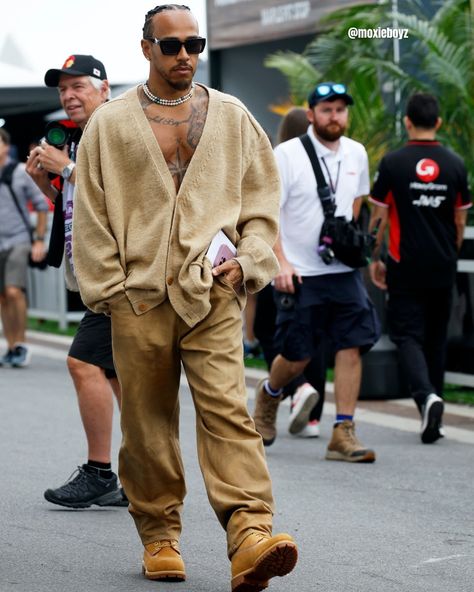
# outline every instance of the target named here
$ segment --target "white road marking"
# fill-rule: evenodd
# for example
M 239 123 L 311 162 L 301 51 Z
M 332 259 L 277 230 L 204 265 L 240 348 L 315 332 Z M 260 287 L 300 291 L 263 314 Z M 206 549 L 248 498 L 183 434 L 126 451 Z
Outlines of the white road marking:
M 458 554 L 454 555 L 436 558 L 431 558 L 427 560 L 421 562 L 421 563 L 411 566 L 412 568 L 416 568 L 420 567 L 424 565 L 443 562 L 448 561 L 455 559 L 469 557 L 473 557 L 473 555 L 471 554 Z

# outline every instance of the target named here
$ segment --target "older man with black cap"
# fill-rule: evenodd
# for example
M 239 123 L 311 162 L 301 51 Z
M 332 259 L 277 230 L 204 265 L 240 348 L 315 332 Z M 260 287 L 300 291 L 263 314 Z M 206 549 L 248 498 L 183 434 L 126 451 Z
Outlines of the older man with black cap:
M 46 499 L 52 503 L 68 507 L 83 508 L 94 505 L 128 505 L 125 495 L 118 486 L 117 475 L 111 471 L 111 440 L 114 393 L 120 405 L 120 388 L 115 372 L 112 354 L 110 317 L 86 311 L 70 348 L 67 364 L 76 389 L 81 416 L 88 443 L 88 460 L 67 483 L 55 489 L 48 489 L 44 494 Z M 68 57 L 61 68 L 47 70 L 44 83 L 51 87 L 57 87 L 61 104 L 69 118 L 77 127 L 73 128 L 66 145 L 61 149 L 44 141 L 30 153 L 26 169 L 38 186 L 56 204 L 48 257 L 48 264 L 59 267 L 64 256 L 66 281 L 69 289 L 77 291 L 72 254 L 72 218 L 76 177 L 75 162 L 78 145 L 83 130 L 94 110 L 109 99 L 110 91 L 104 64 L 92 56 L 76 54 Z M 49 172 L 59 177 L 59 186 L 51 183 Z
M 343 135 L 348 124 L 348 106 L 354 102 L 343 83 L 325 82 L 317 85 L 309 95 L 307 116 L 310 124 L 306 135 L 280 144 L 275 150 L 281 181 L 280 235 L 274 249 L 281 267 L 274 283 L 278 310 L 276 340 L 280 353 L 273 362 L 269 377 L 258 384 L 256 393 L 255 424 L 266 445 L 272 444 L 276 436 L 276 415 L 283 387 L 302 372 L 309 362 L 323 334 L 327 335 L 335 353 L 335 387 L 336 417 L 332 436 L 325 459 L 355 462 L 375 462 L 375 453 L 361 444 L 355 434 L 354 415 L 359 394 L 361 377 L 361 354 L 371 348 L 378 339 L 379 327 L 373 306 L 369 299 L 359 271 L 347 266 L 334 257 L 324 257 L 319 245 L 320 234 L 325 216 L 309 152 L 313 150 L 313 158 L 320 166 L 336 216 L 344 216 L 346 220 L 357 219 L 363 196 L 369 193 L 368 157 L 363 146 Z M 295 429 L 305 427 L 318 395 L 314 388 L 302 389 L 293 403 L 290 419 Z

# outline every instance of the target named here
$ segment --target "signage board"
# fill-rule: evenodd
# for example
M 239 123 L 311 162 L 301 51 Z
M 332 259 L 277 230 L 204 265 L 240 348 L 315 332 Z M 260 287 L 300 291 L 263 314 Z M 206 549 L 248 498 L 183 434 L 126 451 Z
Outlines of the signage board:
M 210 49 L 221 49 L 312 33 L 316 31 L 318 21 L 326 14 L 342 7 L 362 3 L 351 0 L 207 0 L 208 36 Z

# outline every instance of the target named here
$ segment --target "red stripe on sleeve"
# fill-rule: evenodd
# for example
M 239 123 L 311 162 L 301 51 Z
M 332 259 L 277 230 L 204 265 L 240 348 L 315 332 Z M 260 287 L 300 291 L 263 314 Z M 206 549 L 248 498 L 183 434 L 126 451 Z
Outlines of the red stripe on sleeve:
M 386 203 L 389 207 L 389 245 L 388 250 L 390 255 L 395 261 L 400 262 L 400 226 L 399 217 L 392 191 L 390 191 L 387 196 Z

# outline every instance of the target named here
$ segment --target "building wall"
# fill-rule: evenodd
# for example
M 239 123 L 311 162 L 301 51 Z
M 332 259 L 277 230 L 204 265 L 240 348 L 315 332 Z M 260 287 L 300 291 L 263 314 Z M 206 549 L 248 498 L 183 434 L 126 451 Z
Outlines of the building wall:
M 301 52 L 314 37 L 313 34 L 300 37 L 250 45 L 211 52 L 211 85 L 235 96 L 244 102 L 271 137 L 275 137 L 279 125 L 280 117 L 270 111 L 269 106 L 287 101 L 289 97 L 289 89 L 285 78 L 279 71 L 264 66 L 264 61 L 269 54 L 282 50 Z

